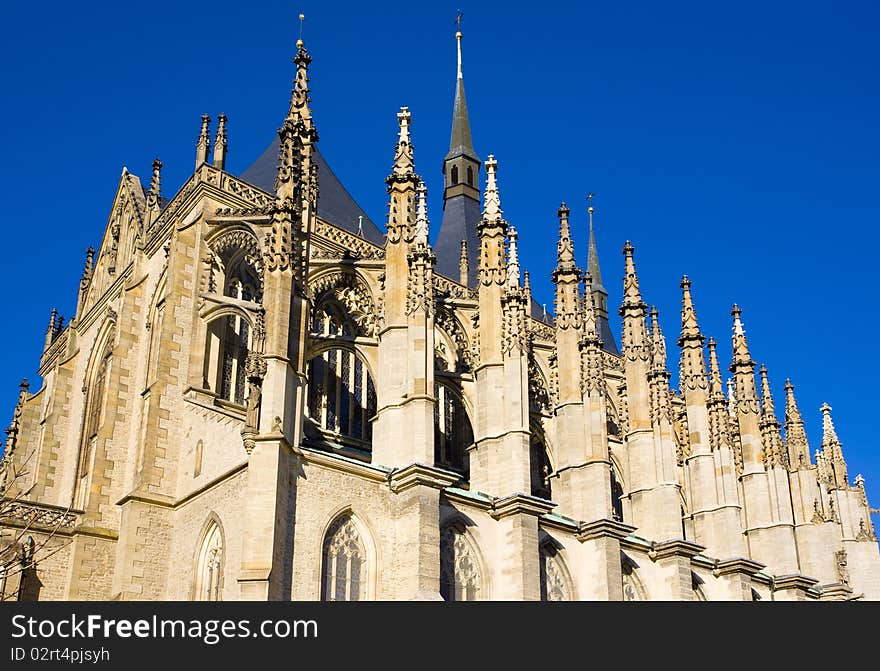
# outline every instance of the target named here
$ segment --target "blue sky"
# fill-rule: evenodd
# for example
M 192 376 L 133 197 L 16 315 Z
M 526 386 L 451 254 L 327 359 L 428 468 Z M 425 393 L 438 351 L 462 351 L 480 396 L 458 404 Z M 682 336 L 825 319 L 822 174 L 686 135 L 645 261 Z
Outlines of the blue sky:
M 557 3 L 532 4 L 443 2 L 375 5 L 342 2 L 182 3 L 158 0 L 148 3 L 15 3 L 6 8 L 0 51 L 5 91 L 0 123 L 4 132 L 0 195 L 9 284 L 2 300 L 8 322 L 0 370 L 0 413 L 10 419 L 20 378 L 27 376 L 38 389 L 36 372 L 50 307 L 72 316 L 85 247 L 99 244 L 122 165 L 148 181 L 150 161 L 162 157 L 164 195 L 170 197 L 190 174 L 201 113 L 229 115 L 229 171 L 242 172 L 270 142 L 286 111 L 299 10 L 307 15 L 304 38 L 312 54 L 312 96 L 322 152 L 352 194 L 381 227 L 385 214 L 384 178 L 391 167 L 398 106 L 411 107 L 417 168 L 429 188 L 429 212 L 435 233 L 441 217 L 441 160 L 448 146 L 455 71 L 454 16 L 460 6 L 464 12 L 464 72 L 476 152 L 497 157 L 504 215 L 520 230 L 523 265 L 531 271 L 535 298 L 552 308 L 550 272 L 555 261 L 556 209 L 562 199 L 573 209 L 574 236 L 583 266 L 586 255 L 586 192 L 595 192 L 596 226 L 603 276 L 612 309 L 620 303 L 623 241 L 632 239 L 645 300 L 659 308 L 676 383 L 681 274 L 690 275 L 702 330 L 719 340 L 723 364 L 730 363 L 731 304 L 740 303 L 754 360 L 767 364 L 781 421 L 785 377 L 795 384 L 813 450 L 821 440 L 820 403 L 830 403 L 851 474 L 864 473 L 872 505 L 880 507 L 880 462 L 871 419 L 880 367 L 875 342 L 880 324 L 873 302 L 878 271 L 870 250 L 877 244 L 880 98 L 876 75 L 880 46 L 874 35 L 880 12 L 874 3 L 691 2 Z

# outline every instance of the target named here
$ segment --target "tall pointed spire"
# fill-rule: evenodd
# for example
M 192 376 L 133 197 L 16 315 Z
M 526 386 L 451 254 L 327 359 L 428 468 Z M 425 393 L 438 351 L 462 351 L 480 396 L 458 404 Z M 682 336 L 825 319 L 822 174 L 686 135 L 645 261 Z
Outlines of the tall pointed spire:
M 794 393 L 794 385 L 786 378 L 785 387 L 786 398 L 785 415 L 785 435 L 790 464 L 793 469 L 806 468 L 810 467 L 810 449 L 801 414 L 797 405 Z
M 157 157 L 152 163 L 152 174 L 150 188 L 147 197 L 147 206 L 151 209 L 155 209 L 159 207 L 161 192 L 161 169 L 163 165 L 162 161 Z
M 487 181 L 484 198 L 483 218 L 493 221 L 500 220 L 502 213 L 499 194 L 497 184 L 497 162 L 491 153 L 486 161 Z
M 733 344 L 733 361 L 729 370 L 734 374 L 735 388 L 735 401 L 732 406 L 734 408 L 740 435 L 744 468 L 749 472 L 763 469 L 764 462 L 761 458 L 763 448 L 760 424 L 760 410 L 754 374 L 754 362 L 751 358 L 741 317 L 742 310 L 735 304 L 730 312 L 734 319 L 732 340 Z
M 507 232 L 507 222 L 503 219 L 497 181 L 497 171 L 498 163 L 491 154 L 486 160 L 487 180 L 484 197 L 484 206 L 483 215 L 479 225 L 479 230 L 481 249 L 479 256 L 478 274 L 481 282 L 485 284 L 497 283 L 502 285 L 506 279 L 506 262 L 504 256 L 504 242 Z
M 591 278 L 591 286 L 592 300 L 596 314 L 597 326 L 603 349 L 615 355 L 619 354 L 608 320 L 607 298 L 608 294 L 602 282 L 601 272 L 599 264 L 598 255 L 593 223 L 594 208 L 593 201 L 594 193 L 588 193 L 589 240 L 587 266 L 587 272 Z
M 461 240 L 466 240 L 468 255 L 468 280 L 465 284 L 471 288 L 476 288 L 481 245 L 477 229 L 481 221 L 480 204 L 480 160 L 473 147 L 462 73 L 462 35 L 459 14 L 456 31 L 457 67 L 450 146 L 443 162 L 444 187 L 443 198 L 443 217 L 435 245 L 438 273 L 452 279 L 461 278 L 460 247 Z
M 456 85 L 453 114 L 453 120 L 449 152 L 446 157 L 447 160 L 463 155 L 469 157 L 478 162 L 480 162 L 473 149 L 464 87 L 462 71 L 462 33 L 459 27 L 455 35 L 457 44 L 457 55 L 458 59 Z
M 642 299 L 633 256 L 634 248 L 630 241 L 626 241 L 623 251 L 625 262 L 624 291 L 623 301 L 618 312 L 623 318 L 622 347 L 624 355 L 634 361 L 638 359 L 647 362 L 650 357 L 650 343 L 648 339 L 645 321 L 647 306 Z

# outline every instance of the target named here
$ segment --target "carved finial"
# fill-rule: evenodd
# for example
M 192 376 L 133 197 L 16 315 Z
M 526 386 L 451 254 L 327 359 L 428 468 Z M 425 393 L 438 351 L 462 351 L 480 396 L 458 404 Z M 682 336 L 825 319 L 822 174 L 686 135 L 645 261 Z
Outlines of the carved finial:
M 414 158 L 413 147 L 410 138 L 410 127 L 412 120 L 408 107 L 402 106 L 397 116 L 399 126 L 398 139 L 395 152 L 393 171 L 392 175 L 389 180 L 411 178 L 414 174 Z
M 666 349 L 665 342 L 659 322 L 659 313 L 656 307 L 652 306 L 649 310 L 652 347 L 652 365 L 655 370 L 666 370 Z
M 830 468 L 833 484 L 838 487 L 848 487 L 847 466 L 843 456 L 842 449 L 831 415 L 831 407 L 825 402 L 820 409 L 823 414 L 823 438 L 822 442 L 823 456 Z
M 227 116 L 222 113 L 218 117 L 218 126 L 214 146 L 213 163 L 214 167 L 220 170 L 224 170 L 228 143 L 226 127 L 227 121 Z
M 93 262 L 95 251 L 93 247 L 90 245 L 86 251 L 86 255 L 81 281 L 81 289 L 85 289 L 90 282 L 93 270 Z
M 147 202 L 148 206 L 152 208 L 158 208 L 161 194 L 161 169 L 163 165 L 162 161 L 157 157 L 152 163 L 152 177 Z
M 517 243 L 518 234 L 514 226 L 508 227 L 508 248 L 507 277 L 508 285 L 515 288 L 520 286 L 520 268 L 518 256 Z
M 417 213 L 414 230 L 414 244 L 428 246 L 429 225 L 427 215 L 426 197 L 427 189 L 424 181 L 420 180 L 417 189 Z
M 575 259 L 569 221 L 570 210 L 563 201 L 557 211 L 559 222 L 559 237 L 557 247 L 557 265 L 556 270 L 560 272 L 567 272 L 575 270 Z
M 786 379 L 784 388 L 786 396 L 785 417 L 785 434 L 790 464 L 806 467 L 810 466 L 809 457 L 810 451 L 803 420 L 795 399 L 794 386 L 789 379 Z
M 761 390 L 763 402 L 763 406 L 762 410 L 764 415 L 767 416 L 775 415 L 775 407 L 770 387 L 767 368 L 763 363 L 758 370 L 761 378 Z
M 303 13 L 300 13 L 298 17 L 299 19 L 299 37 L 296 43 L 298 49 L 304 46 L 303 38 L 303 34 L 304 22 L 305 17 Z
M 702 339 L 696 315 L 690 288 L 692 283 L 686 275 L 682 277 L 680 285 L 683 293 L 682 298 L 682 328 L 681 339 Z
M 195 163 L 196 171 L 207 159 L 210 143 L 209 127 L 211 119 L 208 114 L 201 115 L 201 128 L 197 143 L 197 153 Z
M 624 306 L 643 306 L 640 290 L 639 283 L 634 262 L 634 246 L 627 240 L 623 249 L 625 260 L 624 297 Z
M 734 317 L 733 332 L 733 345 L 734 363 L 752 364 L 741 316 L 742 312 L 741 308 L 735 303 L 730 313 Z
M 57 328 L 57 318 L 58 314 L 56 308 L 53 307 L 50 312 L 50 317 L 46 333 L 44 349 L 48 347 L 53 341 Z
M 723 388 L 723 381 L 716 349 L 717 345 L 716 341 L 710 337 L 708 343 L 710 366 L 710 395 L 714 398 L 723 398 L 724 391 Z
M 461 39 L 462 41 L 461 22 L 464 14 L 459 10 L 458 11 L 456 21 L 457 28 L 455 36 L 457 41 L 458 63 L 457 76 L 460 80 L 463 77 L 462 72 L 462 62 Z
M 462 239 L 460 248 L 459 269 L 459 282 L 465 286 L 468 286 L 469 274 L 469 264 L 467 240 Z
M 531 291 L 530 274 L 528 270 L 523 270 L 523 286 L 525 290 L 528 297 L 531 298 Z
M 485 163 L 487 178 L 484 199 L 484 206 L 483 215 L 484 219 L 499 221 L 502 216 L 502 212 L 501 208 L 497 182 L 497 170 L 498 164 L 494 157 L 491 153 Z

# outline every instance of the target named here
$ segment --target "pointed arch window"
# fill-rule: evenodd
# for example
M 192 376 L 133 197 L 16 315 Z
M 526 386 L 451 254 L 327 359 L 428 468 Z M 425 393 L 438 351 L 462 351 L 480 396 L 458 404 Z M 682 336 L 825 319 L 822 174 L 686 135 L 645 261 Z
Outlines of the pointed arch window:
M 83 427 L 82 442 L 77 470 L 78 475 L 75 502 L 75 507 L 83 508 L 86 503 L 89 477 L 99 432 L 103 424 L 107 382 L 111 366 L 112 350 L 110 343 L 112 339 L 112 333 L 94 371 L 91 382 L 87 388 L 87 396 L 85 406 L 85 415 Z
M 612 515 L 613 519 L 620 522 L 624 522 L 622 498 L 623 500 L 623 489 L 616 476 L 613 467 L 610 476 L 611 501 L 612 507 Z
M 624 556 L 622 562 L 622 573 L 623 601 L 643 601 L 647 599 L 644 587 L 636 574 L 636 564 L 628 557 Z
M 434 391 L 436 399 L 434 417 L 434 441 L 435 461 L 437 465 L 462 473 L 466 478 L 469 471 L 468 449 L 474 442 L 473 430 L 462 398 L 458 390 L 454 388 L 452 382 L 437 379 L 435 383 Z
M 552 497 L 549 476 L 552 471 L 546 446 L 539 431 L 538 432 L 533 426 L 530 438 L 530 470 L 531 492 L 533 496 L 550 500 Z
M 459 172 L 457 166 L 452 166 L 451 171 L 451 184 L 456 186 L 459 182 Z
M 357 354 L 347 349 L 340 348 L 328 350 L 314 357 L 308 364 L 307 412 L 309 417 L 327 437 L 360 449 L 370 450 L 372 438 L 372 419 L 377 409 L 375 385 L 366 365 Z
M 366 550 L 352 515 L 345 515 L 332 524 L 328 530 L 323 544 L 322 563 L 321 601 L 362 601 L 366 595 Z
M 217 522 L 212 522 L 205 533 L 197 559 L 195 588 L 194 593 L 195 600 L 214 601 L 222 601 L 222 592 L 224 561 L 224 547 L 222 530 Z
M 572 601 L 571 587 L 567 572 L 558 551 L 550 541 L 540 544 L 540 584 L 542 601 Z
M 472 166 L 468 166 L 466 171 L 467 181 L 467 185 L 475 186 L 474 177 L 474 171 Z
M 440 548 L 440 590 L 442 598 L 447 601 L 474 601 L 479 599 L 482 585 L 482 580 L 476 553 L 463 526 L 459 524 L 453 524 L 446 527 L 441 533 Z

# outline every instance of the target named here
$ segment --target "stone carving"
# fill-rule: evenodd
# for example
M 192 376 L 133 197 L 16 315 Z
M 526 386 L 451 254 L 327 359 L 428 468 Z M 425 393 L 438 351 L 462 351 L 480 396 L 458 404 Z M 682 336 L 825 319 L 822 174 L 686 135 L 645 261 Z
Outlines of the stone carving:
M 479 566 L 474 552 L 467 537 L 467 532 L 460 525 L 454 524 L 446 527 L 441 534 L 440 552 L 441 558 L 441 596 L 448 601 L 474 601 L 480 597 L 481 581 Z
M 570 589 L 558 553 L 551 547 L 545 544 L 540 547 L 541 593 L 542 601 L 571 601 Z
M 465 332 L 452 310 L 448 306 L 438 303 L 434 317 L 436 326 L 448 335 L 455 345 L 456 372 L 465 372 L 473 369 L 473 353 L 471 349 Z
M 259 413 L 263 381 L 267 372 L 267 364 L 263 355 L 257 352 L 249 352 L 245 361 L 245 372 L 248 388 L 248 396 L 246 402 L 246 418 L 245 425 L 241 431 L 243 442 L 246 451 L 249 455 L 255 446 L 255 437 L 258 432 Z
M 379 326 L 378 316 L 370 293 L 363 281 L 352 271 L 339 270 L 324 274 L 310 284 L 309 289 L 313 297 L 312 328 L 315 329 L 320 320 L 319 315 L 328 299 L 336 300 L 343 307 L 356 326 L 359 335 L 370 337 L 376 337 Z
M 836 574 L 840 582 L 848 585 L 850 581 L 850 575 L 848 569 L 847 551 L 843 549 L 835 552 L 835 564 Z

